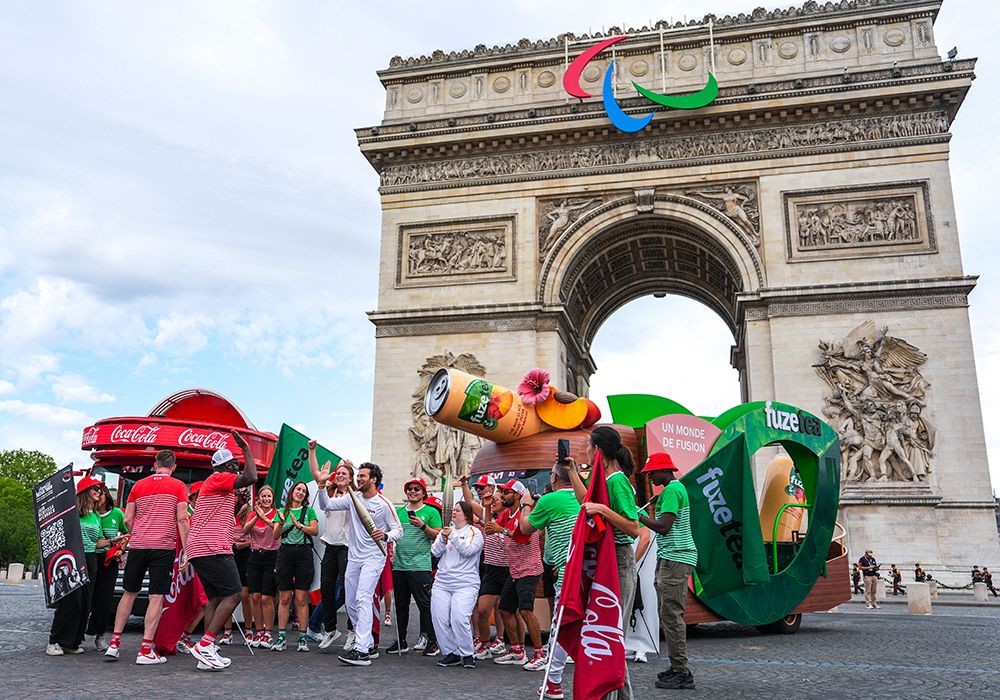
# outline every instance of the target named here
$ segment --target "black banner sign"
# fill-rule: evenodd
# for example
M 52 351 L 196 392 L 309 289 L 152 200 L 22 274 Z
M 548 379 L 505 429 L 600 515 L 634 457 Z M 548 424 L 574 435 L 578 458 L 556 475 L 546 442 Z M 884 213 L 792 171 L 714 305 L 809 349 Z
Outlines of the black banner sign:
M 89 580 L 77 503 L 76 488 L 71 464 L 37 485 L 33 490 L 37 533 L 44 576 L 44 586 L 47 607 L 53 607 L 62 598 L 85 585 Z

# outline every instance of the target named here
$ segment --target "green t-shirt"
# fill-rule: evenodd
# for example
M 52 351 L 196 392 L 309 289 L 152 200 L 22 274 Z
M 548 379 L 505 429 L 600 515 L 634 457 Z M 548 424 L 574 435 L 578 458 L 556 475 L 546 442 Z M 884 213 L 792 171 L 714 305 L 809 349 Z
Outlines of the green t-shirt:
M 122 510 L 116 507 L 114 507 L 106 513 L 99 516 L 102 526 L 102 538 L 110 540 L 126 532 L 124 521 L 124 514 Z M 104 553 L 110 548 L 106 547 L 96 551 Z
M 302 506 L 304 507 L 290 509 L 288 517 L 282 526 L 282 533 L 281 544 L 300 545 L 307 543 L 306 537 L 306 533 L 295 527 L 290 517 L 293 516 L 304 526 L 308 525 L 318 520 L 315 510 L 310 506 Z
M 431 549 L 432 541 L 424 532 L 410 523 L 407 506 L 396 508 L 397 515 L 402 525 L 403 535 L 401 539 L 396 542 L 392 568 L 399 571 L 431 571 Z M 425 504 L 415 512 L 416 516 L 422 520 L 428 528 L 442 528 L 442 515 L 434 508 Z
M 101 518 L 96 512 L 92 511 L 84 515 L 80 516 L 84 553 L 89 554 L 96 553 L 96 544 L 99 537 L 101 537 Z
M 656 534 L 657 555 L 658 559 L 664 559 L 696 566 L 698 557 L 691 530 L 689 497 L 684 486 L 680 481 L 674 480 L 667 484 L 657 502 L 656 513 L 657 519 L 663 513 L 673 513 L 676 517 L 667 535 Z
M 618 514 L 630 520 L 638 520 L 638 508 L 635 498 L 635 490 L 624 472 L 618 471 L 606 478 L 606 482 L 609 495 L 610 508 Z M 634 538 L 615 528 L 615 544 L 632 544 Z
M 581 507 L 572 488 L 564 488 L 541 496 L 529 514 L 529 523 L 537 529 L 545 531 L 545 542 L 543 556 L 543 562 L 562 568 L 567 563 L 572 535 Z

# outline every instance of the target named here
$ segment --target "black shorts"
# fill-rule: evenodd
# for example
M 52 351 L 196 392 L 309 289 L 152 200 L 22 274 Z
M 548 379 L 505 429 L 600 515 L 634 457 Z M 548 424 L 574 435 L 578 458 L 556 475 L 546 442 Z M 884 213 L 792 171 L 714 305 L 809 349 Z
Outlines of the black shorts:
M 129 549 L 123 576 L 123 589 L 128 592 L 136 593 L 140 591 L 144 576 L 149 572 L 149 583 L 148 594 L 153 595 L 165 595 L 169 592 L 176 553 L 174 549 Z
M 496 596 L 500 595 L 506 581 L 510 578 L 509 573 L 509 568 L 484 563 L 481 568 L 481 582 L 479 590 L 479 596 L 487 595 Z
M 265 596 L 274 596 L 277 591 L 277 585 L 275 577 L 275 569 L 278 550 L 251 550 L 247 570 L 247 585 L 249 594 L 259 593 Z
M 539 575 L 514 579 L 508 579 L 503 588 L 499 603 L 500 610 L 507 612 L 514 612 L 518 610 L 533 610 Z
M 314 575 L 314 568 L 313 551 L 311 545 L 294 545 L 282 544 L 278 551 L 275 572 L 278 591 L 301 590 L 310 590 Z
M 248 585 L 247 573 L 250 554 L 250 549 L 247 547 L 240 549 L 233 547 L 233 554 L 237 567 L 242 587 L 247 587 Z
M 556 594 L 556 583 L 558 575 L 558 567 L 547 564 L 543 564 L 543 572 L 542 576 L 543 592 L 544 597 L 549 598 L 554 598 Z
M 209 599 L 220 598 L 240 593 L 242 588 L 235 560 L 231 554 L 220 554 L 193 558 L 191 562 Z

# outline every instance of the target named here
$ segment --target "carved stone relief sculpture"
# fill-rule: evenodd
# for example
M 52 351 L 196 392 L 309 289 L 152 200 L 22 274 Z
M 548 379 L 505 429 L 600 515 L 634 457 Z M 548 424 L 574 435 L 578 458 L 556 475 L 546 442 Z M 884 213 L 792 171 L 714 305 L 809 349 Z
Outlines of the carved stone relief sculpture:
M 514 218 L 510 216 L 408 224 L 400 225 L 399 255 L 397 283 L 403 286 L 425 286 L 429 284 L 460 284 L 464 282 L 490 281 L 500 279 L 513 279 L 515 273 L 513 259 Z
M 760 243 L 759 228 L 759 212 L 757 206 L 757 198 L 755 186 L 746 184 L 741 185 L 727 185 L 719 189 L 707 189 L 684 192 L 686 195 L 704 201 L 725 214 L 740 228 L 755 247 L 759 247 Z
M 588 210 L 603 203 L 602 198 L 563 198 L 554 200 L 541 202 L 539 206 L 540 221 L 538 230 L 539 252 L 539 260 L 543 261 L 560 235 L 582 215 Z
M 413 401 L 411 405 L 412 425 L 408 430 L 414 453 L 410 473 L 415 477 L 424 478 L 430 484 L 441 484 L 443 475 L 448 474 L 455 479 L 459 475 L 468 472 L 476 454 L 484 441 L 477 436 L 442 425 L 425 414 L 424 399 L 432 376 L 441 368 L 454 368 L 479 377 L 485 377 L 486 369 L 472 353 L 463 353 L 456 356 L 449 350 L 443 354 L 428 357 L 417 373 L 420 379 L 412 395 Z
M 930 213 L 928 186 L 925 181 L 851 188 L 785 193 L 787 246 L 790 260 L 921 253 L 935 251 L 936 245 Z
M 926 407 L 928 384 L 919 369 L 927 360 L 926 354 L 907 342 L 889 335 L 887 326 L 879 329 L 869 320 L 854 328 L 844 339 L 819 342 L 820 360 L 814 367 L 829 390 L 825 395 L 822 413 L 840 434 L 842 455 L 842 481 L 847 484 L 894 482 L 926 482 L 931 471 L 936 431 L 923 414 Z

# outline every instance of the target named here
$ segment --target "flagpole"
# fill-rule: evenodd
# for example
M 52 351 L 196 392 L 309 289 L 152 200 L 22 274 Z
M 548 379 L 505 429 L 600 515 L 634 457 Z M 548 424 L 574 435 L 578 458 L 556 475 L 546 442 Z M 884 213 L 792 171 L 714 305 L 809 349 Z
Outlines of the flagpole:
M 246 636 L 244 632 L 242 627 L 238 621 L 235 616 L 235 610 L 231 615 L 233 621 L 241 635 L 244 641 L 245 646 L 250 650 L 251 655 L 256 655 Z
M 542 690 L 543 696 L 547 685 L 554 654 L 555 645 L 558 645 L 558 633 L 561 623 L 565 606 L 560 602 L 559 608 L 556 618 L 554 627 L 550 632 L 550 647 L 544 676 L 543 677 Z

